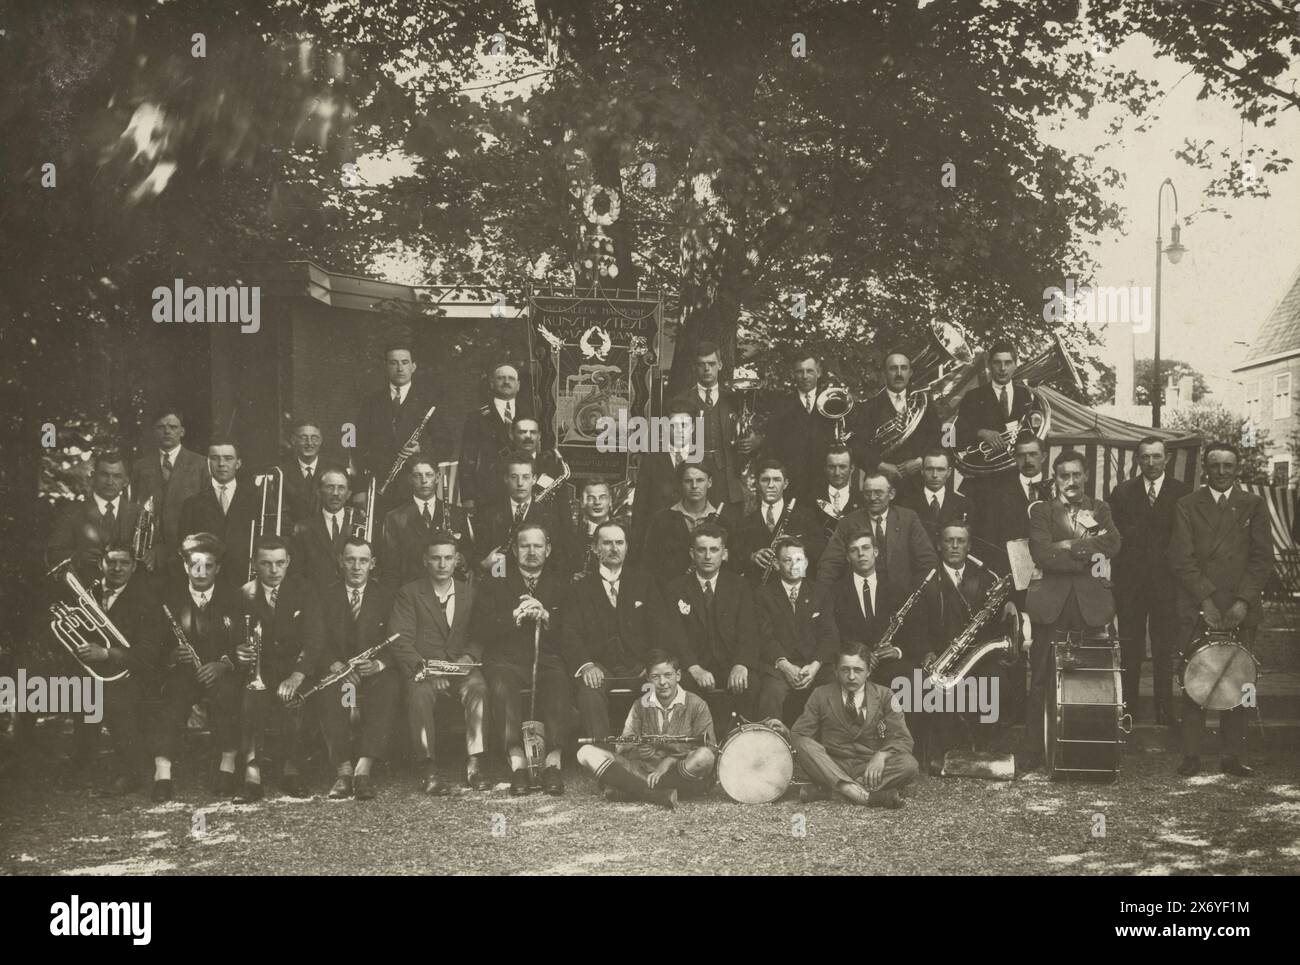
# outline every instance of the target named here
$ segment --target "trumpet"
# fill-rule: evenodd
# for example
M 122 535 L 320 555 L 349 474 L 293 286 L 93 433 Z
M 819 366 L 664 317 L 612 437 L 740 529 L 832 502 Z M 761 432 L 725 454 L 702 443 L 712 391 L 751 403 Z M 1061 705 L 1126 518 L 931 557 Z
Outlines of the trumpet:
M 470 662 L 461 663 L 434 659 L 425 659 L 422 667 L 413 678 L 413 682 L 420 682 L 430 677 L 440 676 L 455 677 L 467 676 L 473 669 L 481 667 L 482 663 Z
M 252 623 L 251 616 L 245 614 L 245 637 L 253 648 L 255 654 L 253 675 L 246 685 L 246 691 L 261 692 L 267 689 L 261 673 L 262 663 L 262 630 L 260 620 L 257 624 Z
M 154 496 L 149 496 L 141 508 L 133 534 L 133 539 L 132 543 L 134 556 L 137 561 L 142 561 L 147 569 L 153 571 L 153 561 L 144 559 L 152 550 L 156 534 L 156 518 L 154 510 Z
M 383 496 L 406 464 L 408 457 L 400 455 L 395 459 L 383 483 L 379 486 L 378 495 Z M 420 436 L 436 409 L 436 405 L 430 407 L 418 424 L 402 448 L 418 444 Z
M 93 596 L 74 574 L 71 558 L 60 563 L 47 574 L 63 581 L 75 598 L 73 604 L 58 600 L 50 606 L 51 620 L 50 627 L 55 637 L 87 673 L 104 682 L 112 682 L 126 677 L 129 672 L 124 669 L 112 675 L 102 674 L 84 660 L 77 651 L 80 646 L 97 645 L 110 649 L 115 645 L 129 649 L 130 645 Z
M 374 658 L 381 650 L 400 639 L 400 633 L 394 633 L 383 641 L 355 655 L 347 660 L 346 666 L 329 674 L 313 685 L 295 694 L 289 702 L 289 706 L 298 706 L 302 704 L 312 695 L 331 686 L 346 677 L 355 670 L 357 666 Z

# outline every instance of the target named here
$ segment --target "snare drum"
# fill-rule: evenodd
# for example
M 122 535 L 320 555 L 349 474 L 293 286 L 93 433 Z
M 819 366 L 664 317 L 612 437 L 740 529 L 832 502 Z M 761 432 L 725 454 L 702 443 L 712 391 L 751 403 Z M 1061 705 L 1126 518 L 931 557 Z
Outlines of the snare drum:
M 1048 774 L 1052 779 L 1069 774 L 1088 774 L 1112 781 L 1118 775 L 1122 733 L 1129 733 L 1131 720 L 1124 712 L 1122 692 L 1120 650 L 1117 640 L 1106 638 L 1078 642 L 1053 641 L 1054 682 L 1049 680 L 1044 702 L 1045 761 Z
M 736 728 L 721 746 L 717 766 L 717 778 L 727 795 L 738 803 L 755 804 L 769 803 L 779 799 L 787 790 L 793 774 L 793 757 L 789 744 L 778 732 L 762 724 L 745 724 Z
M 1181 685 L 1187 694 L 1197 705 L 1207 710 L 1224 711 L 1239 707 L 1244 701 L 1246 686 L 1254 687 L 1257 677 L 1257 661 L 1253 654 L 1241 644 L 1233 632 L 1207 630 L 1191 642 Z

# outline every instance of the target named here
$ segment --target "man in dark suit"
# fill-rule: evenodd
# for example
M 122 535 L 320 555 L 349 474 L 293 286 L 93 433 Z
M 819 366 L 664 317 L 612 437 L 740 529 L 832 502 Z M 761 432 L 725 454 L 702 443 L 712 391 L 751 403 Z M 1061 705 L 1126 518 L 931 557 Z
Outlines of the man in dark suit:
M 1078 635 L 1105 632 L 1115 614 L 1109 561 L 1118 553 L 1123 542 L 1107 504 L 1086 495 L 1087 473 L 1082 455 L 1066 449 L 1053 462 L 1053 475 L 1057 496 L 1053 500 L 1036 502 L 1030 508 L 1030 553 L 1041 575 L 1032 581 L 1026 593 L 1026 606 L 1034 628 L 1030 655 L 1031 681 L 1027 723 L 1031 741 L 1027 766 L 1035 766 L 1044 752 L 1043 709 L 1055 638 L 1068 632 Z
M 909 357 L 902 352 L 890 352 L 884 357 L 883 368 L 884 387 L 861 406 L 861 414 L 854 412 L 856 424 L 850 443 L 857 465 L 866 472 L 882 471 L 888 474 L 899 492 L 912 497 L 920 487 L 917 481 L 922 465 L 922 453 L 940 443 L 940 430 L 934 405 L 928 405 L 916 428 L 908 438 L 885 449 L 876 440 L 877 434 L 885 425 L 907 419 L 912 368 Z M 894 432 L 895 438 L 902 433 Z
M 848 568 L 847 549 L 850 542 L 860 533 L 871 533 L 879 561 L 877 567 L 885 579 L 907 592 L 938 564 L 937 554 L 917 515 L 910 510 L 892 505 L 895 491 L 888 478 L 882 473 L 872 473 L 864 479 L 863 494 L 867 506 L 844 517 L 837 526 L 819 562 L 818 581 L 829 584 L 836 583 Z
M 457 571 L 458 578 L 465 580 L 476 559 L 473 535 L 465 510 L 437 498 L 437 467 L 424 456 L 414 456 L 408 463 L 408 475 L 412 496 L 384 517 L 382 531 L 381 581 L 394 592 L 402 586 L 421 577 L 424 572 L 423 559 L 428 537 L 436 530 L 448 531 L 455 538 L 460 556 Z
M 706 522 L 714 522 L 730 530 L 732 514 L 740 514 L 734 505 L 710 500 L 716 474 L 708 460 L 697 464 L 681 463 L 678 470 L 680 500 L 674 505 L 655 514 L 649 525 L 643 550 L 644 568 L 663 586 L 690 570 L 691 564 L 690 556 L 691 536 L 696 528 Z
M 1176 507 L 1173 532 L 1168 549 L 1168 560 L 1180 588 L 1177 604 L 1184 661 L 1191 656 L 1191 645 L 1205 626 L 1213 630 L 1237 630 L 1241 644 L 1251 649 L 1262 615 L 1261 593 L 1273 570 L 1273 550 L 1269 512 L 1263 498 L 1236 488 L 1241 458 L 1233 445 L 1215 442 L 1206 447 L 1203 455 L 1207 486 L 1181 498 Z M 1241 761 L 1246 735 L 1247 708 L 1239 706 L 1220 713 L 1221 770 L 1235 776 L 1252 776 L 1253 770 Z M 1184 692 L 1182 706 L 1183 760 L 1178 773 L 1190 777 L 1198 772 L 1206 712 Z
M 736 555 L 735 565 L 757 588 L 768 573 L 768 581 L 776 575 L 776 561 L 772 543 L 780 536 L 796 536 L 802 538 L 810 565 L 815 566 L 826 541 L 813 511 L 797 497 L 787 498 L 787 470 L 784 464 L 773 458 L 759 459 L 753 470 L 759 502 L 754 511 L 744 516 L 737 527 L 735 539 Z
M 914 662 L 907 656 L 914 651 L 908 645 L 906 628 L 882 650 L 876 650 L 888 627 L 891 615 L 897 611 L 908 595 L 877 568 L 878 557 L 870 531 L 854 534 L 849 543 L 849 569 L 831 589 L 835 621 L 840 637 L 840 645 L 843 651 L 866 647 L 871 660 L 869 671 L 873 680 L 887 687 L 899 675 L 910 680 Z
M 1005 448 L 1005 434 L 1009 423 L 1018 422 L 1031 406 L 1032 396 L 1026 384 L 1014 380 L 1018 359 L 1015 347 L 1009 341 L 998 341 L 990 347 L 987 358 L 987 370 L 991 381 L 987 384 L 974 387 L 964 395 L 959 407 L 956 425 L 958 448 L 964 448 L 982 442 L 999 449 Z
M 761 443 L 761 438 L 751 430 L 738 438 L 741 428 L 742 402 L 736 392 L 721 387 L 719 380 L 721 365 L 718 348 L 713 342 L 703 341 L 697 344 L 694 354 L 694 369 L 697 381 L 687 396 L 694 408 L 693 414 L 703 417 L 703 449 L 717 470 L 717 498 L 724 502 L 742 503 L 745 495 L 742 473 L 747 458 Z
M 186 499 L 206 490 L 209 479 L 208 464 L 204 457 L 183 447 L 185 428 L 180 413 L 174 410 L 163 410 L 153 425 L 157 449 L 135 461 L 132 470 L 132 491 L 135 501 L 142 505 L 151 497 L 158 525 L 154 546 L 155 567 L 171 572 L 181 540 L 187 533 L 180 528 L 181 511 Z
M 141 508 L 130 502 L 125 495 L 127 476 L 124 461 L 115 452 L 100 452 L 93 458 L 90 498 L 65 505 L 47 542 L 45 565 L 52 568 L 66 559 L 72 559 L 75 570 L 84 580 L 99 578 L 100 556 L 108 542 L 131 544 Z
M 317 712 L 336 779 L 328 794 L 332 800 L 354 796 L 358 800 L 372 800 L 375 796 L 371 773 L 375 758 L 385 758 L 396 721 L 402 678 L 391 647 L 355 664 L 351 673 L 315 698 Z M 342 669 L 354 658 L 385 640 L 394 594 L 371 577 L 375 566 L 372 547 L 364 539 L 349 537 L 344 542 L 341 555 L 342 582 L 330 586 L 321 597 L 321 606 L 307 610 L 312 619 L 306 635 L 305 675 L 319 680 Z M 353 763 L 350 716 L 354 707 L 361 718 L 355 767 Z
M 156 681 L 165 630 L 160 602 L 146 582 L 134 577 L 137 565 L 130 542 L 107 542 L 99 563 L 103 581 L 97 597 L 102 609 L 130 646 L 105 646 L 92 642 L 79 649 L 79 657 L 100 676 L 109 677 L 125 671 L 127 676 L 104 683 L 100 720 L 90 723 L 83 717 L 75 718 L 74 759 L 80 766 L 91 763 L 97 752 L 102 722 L 107 724 L 113 738 L 115 775 L 107 791 L 114 795 L 130 793 L 141 786 L 146 750 L 142 732 L 143 700 Z M 97 640 L 92 633 L 87 640 Z
M 285 513 L 290 523 L 310 518 L 319 507 L 317 485 L 322 468 L 320 453 L 323 436 L 316 422 L 309 419 L 298 419 L 291 428 L 290 442 L 294 455 L 280 463 L 285 489 Z
M 557 501 L 558 489 L 544 501 L 538 498 L 544 490 L 537 484 L 537 467 L 533 456 L 523 452 L 515 452 L 504 460 L 503 481 L 506 494 L 493 502 L 479 507 L 478 537 L 475 542 L 475 553 L 486 553 L 478 562 L 481 574 L 500 578 L 514 563 L 514 556 L 504 551 L 512 542 L 518 527 L 526 523 L 541 524 L 548 533 L 563 533 L 566 517 Z M 551 564 L 561 569 L 569 565 L 563 544 L 554 543 Z
M 952 641 L 965 632 L 997 583 L 997 579 L 988 569 L 969 557 L 972 530 L 967 522 L 953 521 L 942 527 L 940 544 L 941 564 L 933 579 L 926 585 L 916 605 L 915 630 L 909 637 L 909 658 L 915 666 L 924 666 L 943 652 Z M 916 755 L 932 775 L 942 769 L 945 753 L 960 742 L 969 750 L 973 741 L 963 733 L 965 723 L 959 714 L 941 711 L 918 714 L 913 732 L 917 744 Z M 965 677 L 976 679 L 977 692 L 1000 695 L 1002 691 L 1002 655 L 992 654 L 980 660 Z M 976 645 L 1006 633 L 999 613 L 983 624 L 975 636 Z M 989 725 L 978 736 L 988 738 L 998 720 Z
M 520 379 L 515 365 L 503 362 L 494 367 L 489 380 L 492 397 L 490 401 L 468 414 L 461 437 L 461 448 L 458 465 L 461 504 L 467 512 L 474 512 L 478 504 L 490 502 L 501 495 L 501 468 L 498 463 L 498 455 L 502 449 L 510 447 L 510 431 L 513 420 L 519 415 L 531 414 L 522 404 L 525 400 L 519 399 Z
M 679 471 L 682 464 L 701 465 L 704 459 L 702 436 L 702 419 L 695 416 L 695 407 L 688 399 L 678 398 L 665 404 L 665 416 L 668 420 L 668 440 L 665 450 L 646 453 L 641 456 L 637 478 L 629 538 L 635 558 L 642 551 L 650 528 L 650 522 L 659 512 L 672 506 L 679 498 Z
M 912 754 L 912 739 L 902 714 L 894 707 L 891 690 L 868 680 L 870 656 L 862 647 L 838 653 L 836 668 L 837 682 L 817 687 L 789 734 L 799 767 L 813 780 L 816 789 L 801 791 L 801 801 L 824 799 L 835 793 L 853 804 L 892 808 L 904 806 L 898 790 L 915 781 L 919 768 Z
M 640 678 L 646 653 L 658 647 L 676 654 L 683 653 L 685 642 L 680 623 L 669 609 L 654 579 L 649 574 L 624 565 L 627 554 L 627 535 L 622 525 L 612 522 L 601 525 L 596 534 L 599 569 L 573 584 L 564 612 L 562 645 L 566 669 L 578 682 L 578 706 L 585 735 L 597 739 L 611 736 L 608 696 L 612 680 Z
M 816 517 L 825 541 L 830 538 L 840 520 L 865 506 L 864 500 L 853 484 L 854 468 L 848 446 L 834 445 L 827 452 L 823 464 L 825 485 L 815 492 Z
M 937 551 L 940 546 L 942 529 L 950 522 L 971 522 L 973 510 L 971 501 L 965 496 L 953 490 L 949 484 L 952 474 L 951 457 L 945 449 L 934 448 L 926 451 L 922 457 L 921 475 L 922 483 L 921 489 L 899 499 L 899 505 L 909 509 L 916 513 Z
M 789 471 L 789 494 L 810 507 L 817 503 L 823 482 L 818 470 L 824 463 L 825 455 L 835 443 L 835 422 L 818 414 L 816 407 L 817 392 L 823 368 L 815 355 L 805 353 L 800 357 L 796 357 L 792 365 L 792 389 L 782 394 L 772 407 L 764 426 L 764 453 L 780 461 Z
M 350 533 L 347 506 L 350 496 L 350 483 L 346 472 L 336 466 L 322 470 L 318 475 L 316 512 L 294 524 L 291 548 L 295 575 L 305 580 L 320 592 L 339 580 L 338 560 L 344 542 Z
M 356 444 L 362 469 L 371 472 L 382 486 L 395 462 L 421 452 L 431 459 L 438 459 L 438 453 L 450 453 L 450 437 L 445 418 L 435 413 L 425 424 L 417 441 L 410 442 L 412 435 L 438 400 L 431 387 L 413 380 L 417 367 L 409 344 L 394 344 L 385 351 L 387 382 L 386 389 L 364 399 L 356 425 Z M 400 473 L 380 500 L 379 513 L 387 512 L 410 495 Z
M 460 700 L 464 716 L 467 758 L 465 786 L 477 790 L 487 790 L 491 785 L 483 766 L 484 738 L 484 715 L 487 686 L 480 669 L 470 668 L 467 674 L 451 676 L 434 674 L 415 680 L 427 659 L 458 663 L 481 663 L 482 644 L 471 635 L 471 623 L 476 594 L 472 584 L 454 580 L 457 552 L 454 539 L 446 532 L 436 532 L 430 537 L 425 554 L 426 577 L 407 584 L 398 591 L 389 623 L 390 632 L 402 635 L 392 649 L 408 681 L 406 695 L 413 750 L 424 769 L 424 793 L 444 796 L 450 791 L 438 778 L 435 762 L 435 704 L 442 695 Z
M 212 533 L 221 540 L 224 548 L 221 566 L 221 580 L 228 588 L 237 589 L 249 580 L 249 555 L 253 528 L 260 512 L 260 494 L 248 480 L 239 480 L 237 474 L 242 465 L 237 447 L 232 440 L 217 438 L 208 445 L 208 463 L 210 480 L 203 490 L 188 498 L 182 506 L 179 523 L 182 537 L 198 533 Z
M 198 667 L 179 643 L 163 652 L 162 661 L 161 707 L 153 735 L 155 769 L 151 795 L 155 803 L 172 799 L 172 763 L 180 752 L 192 705 L 206 696 L 209 701 L 209 723 L 220 757 L 214 794 L 227 797 L 236 790 L 235 772 L 240 740 L 240 712 L 244 675 L 235 670 L 234 658 L 244 632 L 239 591 L 220 579 L 222 545 L 212 534 L 202 534 L 183 542 L 179 564 L 187 575 L 184 583 L 167 585 L 162 599 L 199 660 Z
M 1040 500 L 1050 500 L 1053 494 L 1051 480 L 1045 477 L 1042 468 L 1044 446 L 1042 441 L 1030 433 L 1022 433 L 1013 448 L 1017 472 L 998 475 L 985 487 L 971 495 L 978 549 L 976 554 L 987 553 L 989 562 L 1004 572 L 1009 570 L 1006 543 L 1016 540 L 1029 540 L 1029 505 Z M 1018 604 L 1024 606 L 1022 596 Z
M 237 658 L 244 672 L 242 748 L 246 762 L 245 785 L 238 800 L 250 802 L 263 798 L 261 769 L 266 762 L 264 755 L 268 728 L 273 734 L 281 767 L 281 788 L 291 797 L 307 796 L 302 776 L 305 761 L 303 709 L 291 703 L 307 675 L 307 630 L 317 619 L 310 613 L 319 605 L 306 580 L 290 573 L 289 543 L 282 536 L 258 536 L 254 550 L 255 581 L 243 590 L 244 613 L 249 622 L 251 637 L 237 649 Z M 255 687 L 259 678 L 263 687 Z
M 686 688 L 705 697 L 720 737 L 729 732 L 738 715 L 752 720 L 759 682 L 758 673 L 760 644 L 756 604 L 750 584 L 741 576 L 721 568 L 727 553 L 727 531 L 717 524 L 705 522 L 694 530 L 690 542 L 691 571 L 670 581 L 665 589 L 669 610 L 675 609 L 680 616 L 685 644 L 681 655 L 687 671 L 683 678 Z
M 526 523 L 518 530 L 512 552 L 516 562 L 503 577 L 485 579 L 475 607 L 473 635 L 483 646 L 485 672 L 493 708 L 502 728 L 502 740 L 511 768 L 511 795 L 526 795 L 532 784 L 522 735 L 523 701 L 520 691 L 532 688 L 535 655 L 538 663 L 533 705 L 545 730 L 546 760 L 539 782 L 546 793 L 559 796 L 565 792 L 561 769 L 569 704 L 569 683 L 558 639 L 563 620 L 563 604 L 569 589 L 567 575 L 549 565 L 550 536 L 541 525 Z M 539 650 L 534 654 L 535 630 L 540 625 Z
M 807 578 L 809 566 L 802 540 L 797 537 L 785 537 L 778 541 L 776 551 L 779 579 L 772 579 L 758 591 L 759 624 L 762 641 L 759 717 L 791 720 L 799 714 L 813 688 L 832 680 L 834 659 L 840 643 L 830 588 Z M 792 694 L 795 698 L 788 713 L 785 709 Z
M 1110 495 L 1113 517 L 1124 543 L 1113 563 L 1113 573 L 1119 633 L 1123 660 L 1123 693 L 1136 719 L 1141 672 L 1149 631 L 1151 648 L 1155 718 L 1157 723 L 1172 724 L 1171 687 L 1178 626 L 1176 609 L 1177 585 L 1168 563 L 1168 549 L 1177 502 L 1191 490 L 1188 485 L 1166 473 L 1167 454 L 1164 443 L 1154 436 L 1139 441 L 1137 453 L 1141 474 L 1116 486 Z

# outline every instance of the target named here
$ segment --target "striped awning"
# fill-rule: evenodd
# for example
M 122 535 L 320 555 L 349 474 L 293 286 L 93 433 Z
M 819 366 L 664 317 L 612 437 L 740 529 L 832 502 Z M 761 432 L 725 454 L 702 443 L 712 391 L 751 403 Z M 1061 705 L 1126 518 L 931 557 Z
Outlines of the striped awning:
M 1278 553 L 1298 549 L 1295 539 L 1297 511 L 1296 495 L 1288 489 L 1257 484 L 1241 484 L 1242 488 L 1263 498 L 1269 510 L 1274 549 Z

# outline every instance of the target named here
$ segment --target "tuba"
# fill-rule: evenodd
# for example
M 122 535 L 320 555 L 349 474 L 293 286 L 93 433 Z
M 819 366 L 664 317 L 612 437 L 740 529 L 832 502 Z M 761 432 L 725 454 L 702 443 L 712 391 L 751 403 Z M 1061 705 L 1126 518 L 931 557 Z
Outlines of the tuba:
M 913 379 L 924 382 L 921 387 L 909 392 L 906 406 L 903 411 L 877 428 L 872 441 L 886 459 L 893 454 L 914 434 L 932 402 L 932 389 L 944 379 L 943 367 L 953 363 L 968 365 L 973 361 L 974 356 L 964 335 L 954 324 L 944 321 L 930 320 L 931 342 L 912 359 Z
M 1029 388 L 1031 403 L 1023 415 L 1003 432 L 999 444 L 992 445 L 982 440 L 957 451 L 955 461 L 963 476 L 991 476 L 1014 469 L 1014 443 L 1023 433 L 1029 432 L 1045 443 L 1051 427 L 1052 409 L 1049 401 L 1042 393 L 1035 391 L 1037 386 L 1064 375 L 1081 391 L 1082 384 L 1076 369 L 1058 334 L 1054 334 L 1051 343 L 1045 350 L 1019 367 L 1014 378 Z
M 845 430 L 845 420 L 856 404 L 856 400 L 847 386 L 834 377 L 828 375 L 826 385 L 815 397 L 815 410 L 824 418 L 835 421 L 835 440 L 837 444 L 844 444 L 852 435 L 852 431 Z
M 51 620 L 50 627 L 55 637 L 87 673 L 103 682 L 112 682 L 127 677 L 128 671 L 124 669 L 106 676 L 82 659 L 77 652 L 77 646 L 95 644 L 111 649 L 114 645 L 130 649 L 130 644 L 75 574 L 70 558 L 55 566 L 47 575 L 60 580 L 72 594 L 74 602 L 57 601 L 50 606 Z
M 998 579 L 990 590 L 983 605 L 968 624 L 938 656 L 922 665 L 927 677 L 944 690 L 952 690 L 988 653 L 999 652 L 1014 655 L 1018 650 L 1018 641 L 1011 634 L 977 643 L 979 632 L 1005 605 L 1010 592 L 1012 576 L 1008 574 Z

